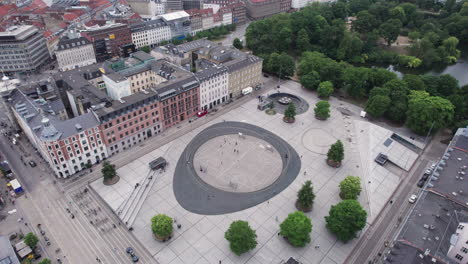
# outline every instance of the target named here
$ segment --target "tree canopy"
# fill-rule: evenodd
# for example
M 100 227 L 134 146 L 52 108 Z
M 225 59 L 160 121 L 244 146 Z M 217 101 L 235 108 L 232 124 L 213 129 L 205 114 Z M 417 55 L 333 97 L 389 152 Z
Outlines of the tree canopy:
M 312 207 L 314 199 L 315 199 L 315 195 L 313 192 L 313 187 L 310 179 L 303 184 L 301 188 L 298 192 L 297 202 L 299 207 L 303 209 L 307 209 Z
M 332 161 L 339 162 L 341 162 L 344 158 L 344 150 L 342 142 L 339 139 L 337 142 L 332 145 L 331 146 L 327 154 L 327 158 Z
M 367 213 L 361 206 L 358 201 L 354 200 L 344 200 L 336 205 L 332 206 L 329 212 L 329 215 L 325 217 L 326 222 L 326 226 L 330 231 L 336 235 L 339 240 L 346 242 L 356 237 L 356 233 L 364 228 L 366 224 Z
M 312 224 L 310 218 L 306 216 L 303 212 L 297 211 L 293 213 L 290 213 L 286 219 L 280 224 L 280 234 L 287 239 L 290 244 L 296 247 L 302 247 L 306 245 L 306 244 L 310 242 L 310 233 L 312 230 Z
M 225 239 L 230 242 L 230 249 L 238 256 L 246 252 L 255 248 L 257 244 L 256 238 L 257 236 L 255 231 L 249 226 L 248 222 L 239 220 L 231 223 L 229 229 L 225 233 Z
M 327 98 L 332 94 L 334 90 L 333 83 L 330 81 L 320 82 L 318 89 L 317 88 L 317 93 L 319 97 L 323 97 Z
M 46 258 L 37 263 L 40 264 L 51 264 L 52 263 L 50 259 Z
M 442 128 L 449 124 L 453 121 L 454 111 L 454 106 L 449 100 L 436 96 L 430 96 L 427 92 L 421 91 L 412 91 L 409 97 L 408 109 L 406 126 L 418 134 L 425 135 L 430 132 L 434 132 L 441 128 Z
M 315 115 L 318 119 L 325 120 L 329 118 L 330 116 L 330 106 L 329 102 L 325 101 L 320 101 L 318 102 L 317 102 L 314 109 Z
M 343 200 L 352 199 L 356 200 L 360 194 L 362 189 L 361 188 L 361 182 L 359 177 L 353 176 L 348 176 L 342 181 L 341 181 L 339 185 L 340 189 L 340 196 Z
M 151 226 L 153 234 L 154 234 L 159 238 L 165 238 L 171 235 L 173 231 L 173 219 L 166 215 L 162 214 L 159 214 L 154 216 L 151 220 Z
M 25 244 L 29 246 L 32 249 L 34 249 L 39 241 L 38 237 L 34 234 L 34 233 L 30 232 L 25 235 L 24 240 Z
M 295 106 L 293 102 L 290 102 L 288 105 L 287 109 L 286 109 L 284 114 L 286 118 L 293 119 L 295 118 L 296 114 L 296 110 Z
M 106 161 L 104 161 L 103 164 L 101 171 L 103 175 L 104 179 L 105 180 L 109 180 L 116 176 L 116 173 L 115 166 Z
M 243 45 L 241 40 L 239 38 L 235 38 L 233 41 L 233 46 L 238 49 L 243 49 Z

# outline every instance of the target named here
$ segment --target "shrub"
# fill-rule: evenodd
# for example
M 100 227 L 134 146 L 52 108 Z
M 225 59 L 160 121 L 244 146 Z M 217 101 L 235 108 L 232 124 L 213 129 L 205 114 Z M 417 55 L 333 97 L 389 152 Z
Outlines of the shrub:
M 319 119 L 324 120 L 328 119 L 330 116 L 330 104 L 326 101 L 320 101 L 318 102 L 317 102 L 314 109 L 315 115 L 315 117 Z
M 340 196 L 343 200 L 352 199 L 356 200 L 360 194 L 361 190 L 361 185 L 360 178 L 355 176 L 348 176 L 342 181 L 341 181 L 339 185 L 340 189 Z
M 151 219 L 151 223 L 152 231 L 157 237 L 158 238 L 162 239 L 166 238 L 172 234 L 173 228 L 173 220 L 169 216 L 162 214 L 158 214 Z

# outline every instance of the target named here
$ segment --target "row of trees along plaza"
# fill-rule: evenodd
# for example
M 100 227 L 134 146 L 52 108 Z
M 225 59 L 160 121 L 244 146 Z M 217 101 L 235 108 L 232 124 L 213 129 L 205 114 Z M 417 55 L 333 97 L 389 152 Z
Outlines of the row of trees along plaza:
M 450 75 L 427 75 L 407 74 L 400 80 L 395 73 L 382 68 L 364 66 L 371 64 L 387 63 L 409 68 L 430 68 L 436 65 L 455 63 L 460 56 L 459 46 L 468 45 L 468 1 L 448 0 L 444 2 L 429 0 L 403 1 L 365 0 L 339 0 L 334 2 L 324 3 L 314 3 L 297 12 L 278 15 L 251 23 L 246 31 L 246 47 L 264 59 L 263 70 L 281 78 L 296 77 L 306 89 L 316 90 L 320 97 L 326 97 L 333 93 L 344 94 L 355 102 L 362 104 L 371 118 L 385 118 L 396 124 L 403 124 L 421 136 L 445 127 L 456 128 L 468 125 L 468 85 L 460 87 L 457 80 Z M 323 111 L 323 102 L 318 108 L 317 118 L 323 118 L 327 116 Z M 399 44 L 398 36 L 408 40 L 407 44 Z

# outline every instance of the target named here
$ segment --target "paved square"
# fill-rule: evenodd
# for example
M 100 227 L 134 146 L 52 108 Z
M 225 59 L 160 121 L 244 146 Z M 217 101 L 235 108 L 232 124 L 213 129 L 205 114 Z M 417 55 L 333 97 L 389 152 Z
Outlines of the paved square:
M 241 107 L 220 115 L 213 121 L 133 161 L 117 170 L 122 180 L 114 186 L 104 186 L 101 179 L 93 182 L 92 186 L 115 211 L 131 194 L 134 185 L 144 179 L 148 172 L 148 162 L 162 156 L 167 160 L 169 165 L 163 174 L 157 176 L 156 181 L 143 203 L 133 224 L 135 235 L 148 249 L 157 261 L 162 264 L 177 263 L 221 263 L 279 263 L 293 257 L 304 263 L 343 263 L 359 239 L 355 239 L 345 244 L 339 242 L 325 227 L 325 218 L 331 206 L 340 202 L 338 183 L 348 175 L 361 176 L 363 188 L 359 201 L 369 214 L 368 223 L 372 222 L 400 181 L 401 173 L 392 172 L 374 162 L 376 155 L 388 149 L 383 144 L 393 132 L 372 124 L 358 117 L 361 109 L 331 97 L 331 118 L 325 121 L 315 120 L 312 107 L 303 114 L 296 116 L 296 122 L 288 125 L 282 121 L 283 115 L 267 115 L 256 108 L 257 100 L 253 98 Z M 302 168 L 295 181 L 283 191 L 267 201 L 247 209 L 229 214 L 208 216 L 191 213 L 180 206 L 175 198 L 172 181 L 176 164 L 186 145 L 201 131 L 209 126 L 225 120 L 244 122 L 258 126 L 268 130 L 285 140 L 295 149 L 302 159 Z M 299 188 L 307 179 L 312 181 L 316 195 L 313 210 L 306 214 L 312 219 L 313 229 L 311 236 L 311 243 L 303 248 L 294 248 L 277 235 L 280 223 L 290 213 L 296 210 L 294 205 Z M 258 244 L 255 249 L 238 257 L 230 251 L 228 243 L 224 238 L 224 234 L 232 220 L 246 220 L 256 230 Z M 159 212 L 175 218 L 181 229 L 175 228 L 172 239 L 164 243 L 155 241 L 151 235 L 150 218 Z M 345 158 L 341 167 L 337 169 L 329 167 L 324 161 L 330 144 L 334 142 L 339 138 L 344 144 Z M 318 100 L 315 94 L 301 89 L 299 84 L 291 81 L 282 84 L 282 91 L 300 96 L 313 106 Z M 399 162 L 403 167 L 411 166 L 415 159 L 413 154 L 403 155 Z M 352 115 L 342 115 L 342 109 L 349 111 Z M 404 152 L 399 145 L 391 147 Z M 217 150 L 215 145 L 212 155 L 215 156 Z M 217 162 L 201 156 L 209 162 Z
M 230 135 L 216 137 L 204 143 L 195 153 L 193 164 L 199 178 L 208 184 L 219 189 L 232 192 L 253 192 L 264 188 L 270 185 L 277 180 L 280 175 L 282 168 L 282 161 L 278 151 L 262 139 L 250 136 L 242 136 L 230 134 Z

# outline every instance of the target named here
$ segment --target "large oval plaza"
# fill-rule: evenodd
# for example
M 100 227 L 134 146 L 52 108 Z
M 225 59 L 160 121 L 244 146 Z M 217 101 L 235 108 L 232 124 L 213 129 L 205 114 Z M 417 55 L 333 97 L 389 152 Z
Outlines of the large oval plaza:
M 283 116 L 284 106 L 278 106 L 278 114 L 270 115 L 257 109 L 259 98 L 249 95 L 229 111 L 219 110 L 190 123 L 182 124 L 188 132 L 171 141 L 165 140 L 184 128 L 174 128 L 165 132 L 151 150 L 142 155 L 137 148 L 121 154 L 128 160 L 127 164 L 116 169 L 121 181 L 111 186 L 104 186 L 101 179 L 90 184 L 117 214 L 121 211 L 126 200 L 135 195 L 135 185 L 144 187 L 132 215 L 126 216 L 135 236 L 160 264 L 180 263 L 185 264 L 208 263 L 283 263 L 291 256 L 303 263 L 343 263 L 358 241 L 353 240 L 345 244 L 338 241 L 325 227 L 325 217 L 332 206 L 341 201 L 338 184 L 348 175 L 360 176 L 363 189 L 359 198 L 360 203 L 368 213 L 368 225 L 372 222 L 401 180 L 398 172 L 388 170 L 373 161 L 377 154 L 394 148 L 402 168 L 413 163 L 417 157 L 404 149 L 396 149 L 396 143 L 389 146 L 384 144 L 393 132 L 365 121 L 359 115 L 361 109 L 331 97 L 331 118 L 325 121 L 315 120 L 313 106 L 319 100 L 315 94 L 302 89 L 297 82 L 287 81 L 281 85 L 281 94 L 272 91 L 263 93 L 263 97 L 286 101 L 285 94 L 289 94 L 300 105 L 295 123 L 284 123 Z M 295 203 L 298 190 L 306 180 L 311 180 L 316 197 L 312 211 L 306 214 L 312 221 L 311 242 L 303 248 L 294 248 L 278 236 L 279 225 L 288 215 L 296 210 Z M 223 234 L 234 220 L 246 220 L 256 232 L 258 245 L 253 250 L 238 257 L 232 253 Z M 157 214 L 165 214 L 173 218 L 180 227 L 175 229 L 171 239 L 165 242 L 156 241 L 152 236 L 150 219 Z M 345 157 L 341 168 L 331 168 L 325 163 L 327 149 L 338 139 L 344 143 Z M 168 162 L 165 170 L 151 172 L 148 163 L 162 156 Z M 153 146 L 143 145 L 142 150 Z

